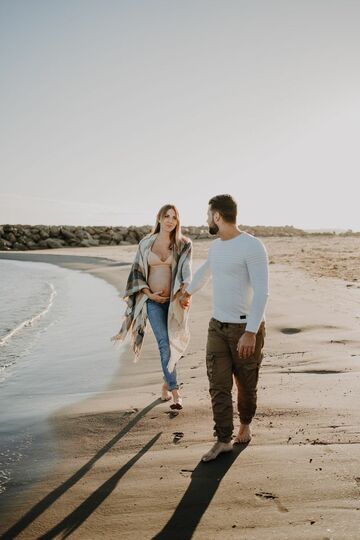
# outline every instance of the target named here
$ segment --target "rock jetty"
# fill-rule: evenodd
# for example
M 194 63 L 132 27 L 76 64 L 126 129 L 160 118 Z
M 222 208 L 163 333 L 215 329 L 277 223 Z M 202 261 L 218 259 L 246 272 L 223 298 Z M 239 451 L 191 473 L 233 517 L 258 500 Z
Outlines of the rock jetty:
M 6 224 L 0 226 L 0 250 L 6 251 L 11 250 L 23 251 L 28 250 L 51 249 L 66 247 L 87 247 L 105 245 L 127 245 L 136 244 L 147 234 L 151 231 L 151 226 L 145 226 L 137 227 L 133 226 L 127 227 L 120 226 L 116 227 L 104 226 L 76 226 L 14 225 Z M 259 226 L 253 227 L 240 225 L 241 229 L 257 236 L 299 236 L 307 235 L 304 231 L 291 226 L 281 227 L 265 227 Z M 182 227 L 183 234 L 193 239 L 206 239 L 210 237 L 207 227 Z

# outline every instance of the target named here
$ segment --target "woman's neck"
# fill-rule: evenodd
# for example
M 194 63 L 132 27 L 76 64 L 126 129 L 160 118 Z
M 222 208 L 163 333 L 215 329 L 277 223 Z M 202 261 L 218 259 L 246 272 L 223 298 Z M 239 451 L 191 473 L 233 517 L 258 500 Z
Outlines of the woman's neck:
M 170 242 L 171 238 L 170 237 L 170 233 L 164 232 L 166 231 L 159 231 L 158 234 L 158 238 L 162 239 L 161 240 Z

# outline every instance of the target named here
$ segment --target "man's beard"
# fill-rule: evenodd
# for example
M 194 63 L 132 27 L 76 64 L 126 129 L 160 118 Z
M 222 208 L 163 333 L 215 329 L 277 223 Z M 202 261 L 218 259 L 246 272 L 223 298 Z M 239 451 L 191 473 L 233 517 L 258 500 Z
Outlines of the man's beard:
M 212 221 L 210 225 L 209 226 L 209 233 L 212 235 L 217 235 L 219 231 L 219 227 Z

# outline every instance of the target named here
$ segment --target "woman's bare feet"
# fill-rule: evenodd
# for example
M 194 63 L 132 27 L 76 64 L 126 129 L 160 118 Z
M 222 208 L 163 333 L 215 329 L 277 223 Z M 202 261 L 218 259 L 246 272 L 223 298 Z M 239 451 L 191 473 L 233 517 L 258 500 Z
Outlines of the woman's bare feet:
M 173 402 L 170 406 L 171 409 L 179 410 L 183 408 L 182 403 L 182 399 L 177 389 L 171 390 L 174 403 Z
M 162 387 L 161 394 L 161 401 L 169 401 L 171 398 L 171 394 L 168 389 L 168 387 L 166 383 L 164 383 Z
M 234 444 L 243 444 L 248 443 L 251 439 L 251 430 L 250 425 L 244 424 L 240 424 L 240 428 L 238 434 L 234 439 Z
M 213 446 L 207 453 L 202 456 L 202 461 L 206 462 L 211 461 L 217 458 L 217 457 L 220 453 L 227 452 L 231 451 L 233 447 L 232 446 L 231 442 L 225 443 L 226 442 L 217 441 Z

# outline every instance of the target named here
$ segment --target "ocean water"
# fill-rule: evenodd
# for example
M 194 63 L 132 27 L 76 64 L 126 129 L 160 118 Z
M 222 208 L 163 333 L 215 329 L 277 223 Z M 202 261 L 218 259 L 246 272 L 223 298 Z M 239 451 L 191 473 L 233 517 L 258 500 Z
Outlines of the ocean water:
M 28 485 L 46 471 L 51 460 L 49 453 L 52 435 L 48 421 L 49 415 L 64 406 L 79 401 L 105 389 L 119 365 L 120 354 L 110 341 L 110 337 L 117 332 L 124 308 L 115 289 L 104 281 L 83 272 L 64 269 L 50 264 L 0 260 L 0 499 L 14 489 Z

